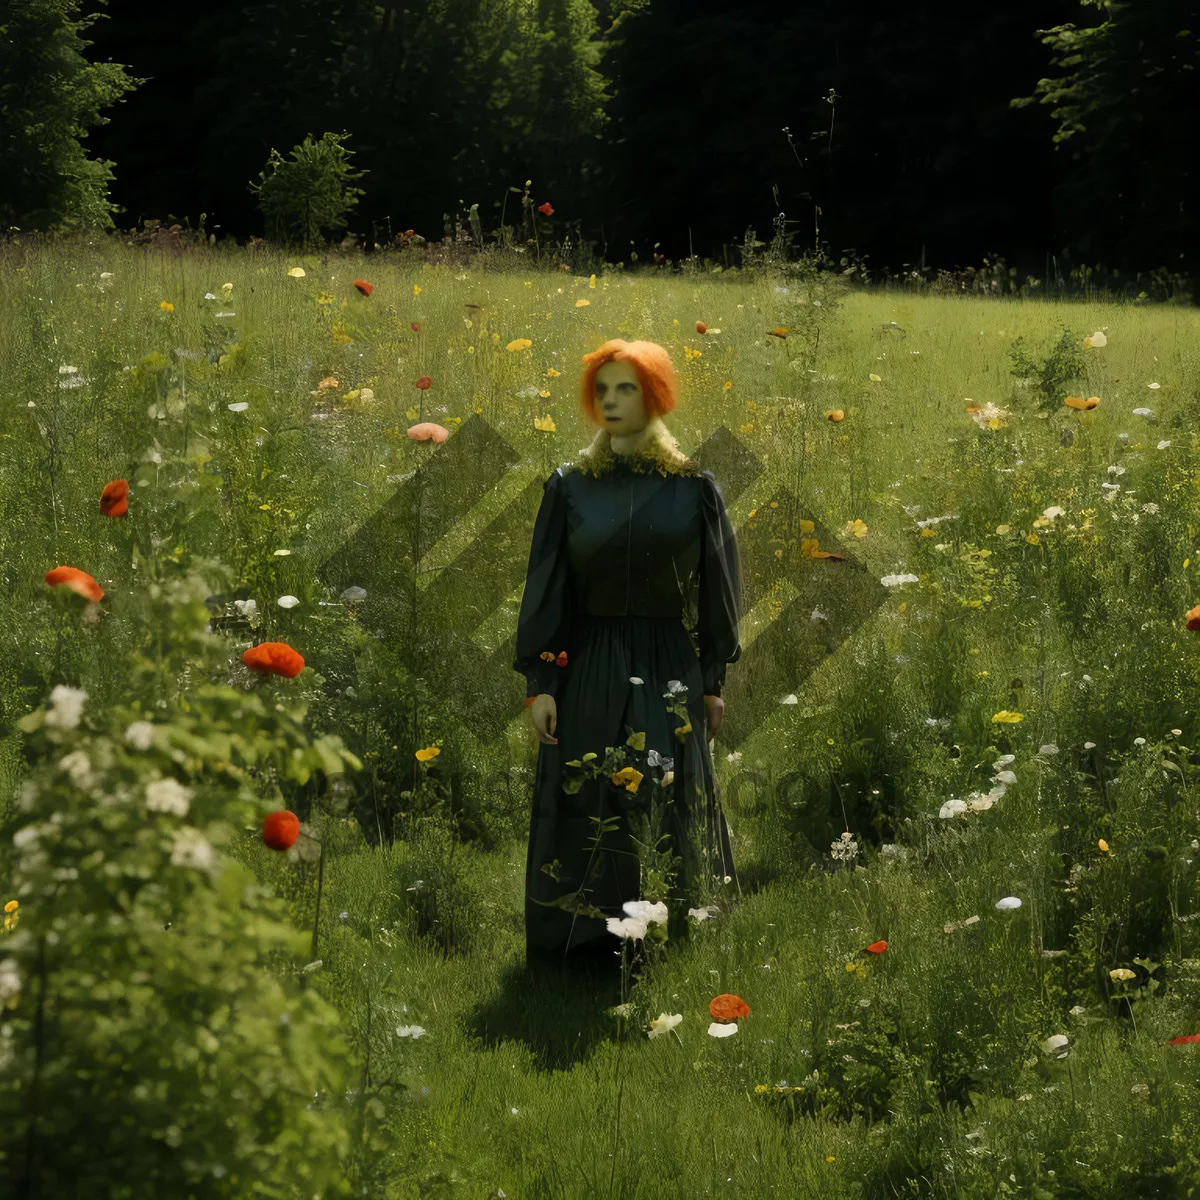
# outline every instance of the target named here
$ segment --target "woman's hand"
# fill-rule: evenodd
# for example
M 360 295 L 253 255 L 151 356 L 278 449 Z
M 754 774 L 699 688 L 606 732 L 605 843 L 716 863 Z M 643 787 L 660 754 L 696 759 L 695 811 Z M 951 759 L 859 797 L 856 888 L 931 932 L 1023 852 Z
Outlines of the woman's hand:
M 534 699 L 531 709 L 533 722 L 539 741 L 544 744 L 557 744 L 558 740 L 555 736 L 557 715 L 555 698 L 548 694 L 540 694 Z
M 712 739 L 716 734 L 722 722 L 725 705 L 723 699 L 718 696 L 705 695 L 704 699 L 709 728 L 709 738 Z

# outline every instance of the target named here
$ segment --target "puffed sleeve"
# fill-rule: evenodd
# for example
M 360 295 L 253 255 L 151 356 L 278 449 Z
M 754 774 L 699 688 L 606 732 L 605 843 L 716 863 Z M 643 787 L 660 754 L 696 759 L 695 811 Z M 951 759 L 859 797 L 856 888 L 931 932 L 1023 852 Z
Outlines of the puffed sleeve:
M 533 533 L 526 580 L 519 613 L 514 668 L 527 678 L 527 698 L 541 694 L 556 696 L 562 669 L 556 662 L 541 658 L 543 651 L 556 655 L 566 649 L 571 620 L 572 601 L 567 543 L 568 527 L 568 510 L 562 474 L 557 469 L 546 482 Z
M 741 611 L 741 577 L 739 548 L 718 485 L 710 473 L 703 474 L 702 507 L 702 537 L 697 608 L 697 641 L 705 695 L 720 696 L 727 664 L 736 663 L 740 657 L 739 622 Z

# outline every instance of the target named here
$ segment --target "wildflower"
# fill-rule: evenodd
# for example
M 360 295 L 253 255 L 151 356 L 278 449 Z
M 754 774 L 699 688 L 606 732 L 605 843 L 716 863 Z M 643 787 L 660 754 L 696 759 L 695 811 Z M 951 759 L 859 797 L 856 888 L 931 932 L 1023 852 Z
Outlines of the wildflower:
M 449 437 L 449 431 L 444 427 L 438 424 L 430 422 L 425 422 L 409 427 L 407 432 L 410 439 L 418 441 L 431 440 L 438 445 L 443 442 Z
M 150 722 L 138 721 L 129 725 L 125 732 L 125 740 L 139 750 L 144 751 L 149 749 L 153 743 L 154 727 Z
M 59 566 L 46 573 L 44 582 L 53 587 L 64 585 L 74 592 L 94 602 L 99 602 L 105 594 L 92 576 L 71 566 Z
M 631 766 L 626 766 L 611 776 L 612 783 L 616 786 L 624 786 L 629 793 L 635 794 L 644 775 Z
M 1190 1044 L 1200 1042 L 1200 1034 L 1194 1034 L 1175 1037 L 1168 1041 L 1168 1045 L 1175 1045 Z
M 1102 838 L 1098 840 L 1098 847 L 1102 852 L 1109 853 L 1109 845 L 1105 839 Z
M 276 604 L 285 609 L 290 609 L 300 604 L 300 600 L 296 597 L 290 594 L 279 597 Z
M 839 423 L 844 420 L 845 415 L 843 410 L 837 409 L 839 410 L 832 410 L 826 414 L 829 420 L 835 423 Z
M 735 994 L 725 994 L 717 995 L 710 1003 L 709 1008 L 710 1013 L 715 1020 L 735 1020 L 749 1015 L 750 1009 L 744 1000 Z
M 441 752 L 440 747 L 432 746 L 416 751 L 416 758 L 421 762 L 427 762 L 438 756 Z
M 21 977 L 16 961 L 11 958 L 5 958 L 0 964 L 0 1003 L 5 1004 L 20 993 L 21 986 Z
M 362 294 L 368 297 L 372 294 L 374 289 L 373 285 L 366 281 L 359 279 L 355 279 L 353 286 Z
M 65 730 L 72 730 L 79 726 L 83 705 L 87 698 L 86 691 L 58 684 L 51 692 L 51 707 L 46 713 L 45 724 L 50 727 Z
M 433 384 L 432 379 L 428 376 L 422 376 L 415 382 L 415 386 L 420 390 L 427 390 L 431 388 Z
M 247 410 L 249 406 L 248 402 L 243 401 L 228 404 L 227 407 L 230 412 L 243 412 Z
M 76 787 L 83 789 L 91 787 L 96 781 L 89 758 L 83 750 L 75 750 L 61 759 L 59 765 L 71 778 Z
M 606 918 L 606 926 L 608 931 L 623 939 L 640 940 L 644 938 L 647 930 L 647 921 L 635 917 L 619 918 Z
M 992 721 L 998 723 L 1018 723 L 1024 720 L 1023 714 L 1014 711 L 1002 710 L 993 715 Z
M 16 911 L 19 907 L 19 901 L 15 899 L 5 902 L 4 911 L 6 914 L 10 914 Z
M 287 810 L 280 810 L 266 814 L 263 823 L 263 841 L 268 848 L 279 851 L 286 851 L 294 845 L 300 833 L 300 822 L 295 814 Z
M 174 310 L 174 306 L 169 302 L 164 300 L 164 301 L 160 303 L 160 310 L 166 313 L 172 313 Z
M 555 432 L 557 428 L 555 423 L 551 415 L 548 414 L 544 417 L 534 417 L 534 428 L 540 431 Z
M 1136 978 L 1136 973 L 1130 969 L 1122 967 L 1109 971 L 1110 978 L 1117 982 L 1125 981 Z
M 425 1034 L 426 1030 L 418 1025 L 411 1026 L 401 1026 L 396 1028 L 396 1035 L 399 1037 L 411 1037 L 415 1039 Z
M 666 923 L 668 918 L 667 908 L 665 902 L 652 902 L 639 900 L 625 902 L 622 907 L 625 913 L 636 920 L 640 920 L 648 923 Z
M 416 322 L 410 322 L 410 329 L 415 333 L 419 333 L 421 328 L 420 323 Z
M 858 853 L 859 848 L 851 833 L 847 831 L 842 833 L 839 840 L 831 843 L 831 857 L 838 861 L 852 861 Z
M 243 653 L 242 660 L 246 666 L 259 671 L 278 675 L 288 678 L 294 678 L 304 669 L 305 663 L 303 657 L 285 642 L 266 642 L 250 648 Z
M 651 1020 L 648 1036 L 651 1039 L 670 1032 L 682 1021 L 682 1014 L 670 1014 L 662 1013 L 656 1018 Z
M 288 270 L 288 277 L 301 278 L 306 277 L 306 273 L 302 267 L 294 267 Z
M 888 948 L 888 943 L 885 939 L 873 943 L 865 948 L 866 952 L 876 955 L 882 954 Z
M 167 813 L 181 817 L 186 816 L 193 794 L 192 790 L 184 786 L 171 776 L 150 782 L 146 787 L 147 808 L 151 811 Z
M 105 485 L 100 498 L 100 508 L 102 515 L 114 518 L 128 514 L 128 504 L 129 486 L 127 480 L 121 479 L 112 481 Z
M 996 902 L 995 907 L 997 910 L 1004 911 L 1014 910 L 1020 907 L 1022 903 L 1019 898 L 1010 896 L 1003 898 Z
M 709 1025 L 708 1032 L 710 1036 L 719 1037 L 726 1037 L 734 1035 L 738 1031 L 738 1027 L 736 1023 L 726 1023 L 714 1022 Z
M 1069 1052 L 1069 1038 L 1063 1034 L 1057 1034 L 1049 1037 L 1040 1044 L 1044 1052 L 1053 1054 L 1060 1059 L 1065 1058 Z
M 695 327 L 697 333 L 703 335 L 707 333 L 707 325 L 702 321 L 697 321 Z
M 1185 613 L 1186 624 L 1186 628 L 1191 631 L 1195 631 L 1200 630 L 1200 603 Z
M 237 600 L 233 601 L 234 606 L 240 615 L 244 617 L 256 616 L 258 611 L 256 600 L 250 599 L 248 600 Z
M 506 349 L 511 352 L 515 352 L 527 349 L 533 345 L 532 340 L 528 339 L 515 339 L 507 344 Z
M 886 587 L 898 586 L 903 583 L 914 583 L 919 582 L 919 577 L 914 574 L 900 574 L 885 576 L 880 579 L 881 584 Z
M 352 585 L 344 590 L 340 595 L 340 598 L 348 602 L 358 602 L 365 598 L 367 594 L 366 590 L 361 587 L 356 585 Z
M 189 826 L 185 826 L 175 832 L 171 861 L 174 865 L 204 870 L 210 869 L 216 859 L 211 845 L 199 830 Z
M 549 202 L 546 202 L 538 206 L 538 211 L 547 217 L 551 216 L 555 210 Z

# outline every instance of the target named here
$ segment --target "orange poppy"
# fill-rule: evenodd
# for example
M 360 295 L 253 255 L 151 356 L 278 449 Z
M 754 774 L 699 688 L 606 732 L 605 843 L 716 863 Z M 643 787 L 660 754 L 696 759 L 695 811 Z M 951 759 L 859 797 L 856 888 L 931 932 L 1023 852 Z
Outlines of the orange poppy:
M 71 566 L 59 566 L 46 573 L 45 582 L 51 586 L 66 585 L 69 589 L 91 601 L 98 602 L 102 599 L 104 592 L 91 575 Z
M 557 656 L 555 660 L 559 667 L 566 667 L 568 660 L 567 652 L 563 649 Z
M 697 333 L 702 335 L 707 333 L 707 325 L 702 321 L 697 321 L 695 327 Z
M 749 1015 L 750 1009 L 744 1000 L 734 994 L 720 994 L 712 1000 L 709 1007 L 711 1016 L 716 1020 L 735 1020 Z
M 844 410 L 832 410 L 827 415 L 828 419 L 836 423 L 838 423 L 844 420 Z
M 885 940 L 879 940 L 865 948 L 866 952 L 878 955 L 883 953 L 888 948 L 888 942 Z
M 305 661 L 301 655 L 285 642 L 266 642 L 250 648 L 243 653 L 242 660 L 247 667 L 266 673 L 274 674 L 293 679 L 304 669 Z
M 374 289 L 372 284 L 364 280 L 356 279 L 353 286 L 358 289 L 362 295 L 370 297 Z
M 100 500 L 100 508 L 103 515 L 110 517 L 116 517 L 127 515 L 129 488 L 128 481 L 122 479 L 109 482 L 104 488 Z
M 1200 605 L 1197 605 L 1186 612 L 1186 628 L 1191 631 L 1195 631 L 1200 630 Z
M 263 822 L 263 841 L 268 848 L 279 851 L 286 851 L 294 845 L 300 833 L 300 822 L 295 814 L 287 810 L 279 810 L 266 815 Z
M 427 376 L 423 376 L 416 381 L 415 386 L 421 390 L 428 390 L 432 385 L 432 379 Z
M 1190 1044 L 1200 1042 L 1200 1034 L 1179 1036 L 1168 1040 L 1168 1044 L 1173 1045 Z
M 414 440 L 420 441 L 432 439 L 436 443 L 444 442 L 449 435 L 449 431 L 442 425 L 431 422 L 425 422 L 410 426 L 407 432 L 409 437 Z
M 537 210 L 547 217 L 551 216 L 555 210 L 549 202 L 546 202 L 539 206 Z

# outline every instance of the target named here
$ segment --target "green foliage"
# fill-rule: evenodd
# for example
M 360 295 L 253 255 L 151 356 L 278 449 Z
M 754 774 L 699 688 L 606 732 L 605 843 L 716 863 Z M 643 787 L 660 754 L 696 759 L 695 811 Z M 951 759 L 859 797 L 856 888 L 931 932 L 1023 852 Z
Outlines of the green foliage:
M 351 1144 L 339 1101 L 354 1069 L 334 1008 L 294 978 L 310 939 L 289 922 L 281 900 L 222 849 L 258 835 L 262 815 L 281 804 L 281 785 L 305 783 L 316 768 L 335 777 L 358 764 L 334 736 L 311 742 L 303 730 L 303 710 L 276 701 L 273 683 L 255 689 L 198 680 L 225 673 L 225 638 L 204 632 L 206 599 L 221 571 L 214 563 L 145 584 L 145 616 L 161 632 L 162 658 L 133 654 L 123 673 L 124 699 L 100 710 L 81 689 L 56 688 L 51 705 L 22 719 L 32 770 L 21 786 L 17 812 L 6 833 L 16 850 L 11 887 L 21 900 L 21 926 L 0 944 L 4 1005 L 0 1027 L 0 1169 L 10 1195 L 280 1197 L 345 1194 L 342 1165 Z M 284 965 L 281 975 L 267 969 L 268 959 Z
M 259 208 L 267 221 L 270 236 L 281 241 L 299 242 L 305 247 L 319 241 L 324 231 L 347 228 L 346 213 L 358 204 L 358 197 L 367 194 L 361 189 L 350 186 L 350 182 L 363 177 L 367 172 L 353 172 L 346 159 L 355 153 L 342 146 L 342 140 L 351 135 L 327 133 L 315 144 L 311 134 L 291 150 L 292 162 L 285 161 L 276 149 L 272 149 L 266 170 L 260 174 L 260 184 L 250 183 L 250 190 L 258 196 Z
M 1023 348 L 1024 337 L 1017 337 L 1008 353 L 1014 364 L 1012 374 L 1020 381 L 1036 380 L 1035 390 L 1040 394 L 1039 407 L 1042 411 L 1054 411 L 1061 405 L 1069 387 L 1080 379 L 1085 369 L 1086 361 L 1079 339 L 1065 327 L 1058 342 L 1041 364 L 1036 363 Z
M 82 51 L 92 43 L 79 36 L 97 20 L 108 19 L 101 12 L 74 19 L 79 0 L 38 0 L 34 3 L 5 4 L 0 42 L 0 113 L 4 114 L 5 135 L 0 141 L 0 232 L 10 227 L 59 233 L 80 229 L 113 229 L 112 214 L 126 211 L 108 200 L 108 185 L 114 178 L 112 161 L 89 159 L 81 143 L 88 127 L 110 123 L 99 112 L 149 80 L 128 77 L 122 64 L 86 62 Z

